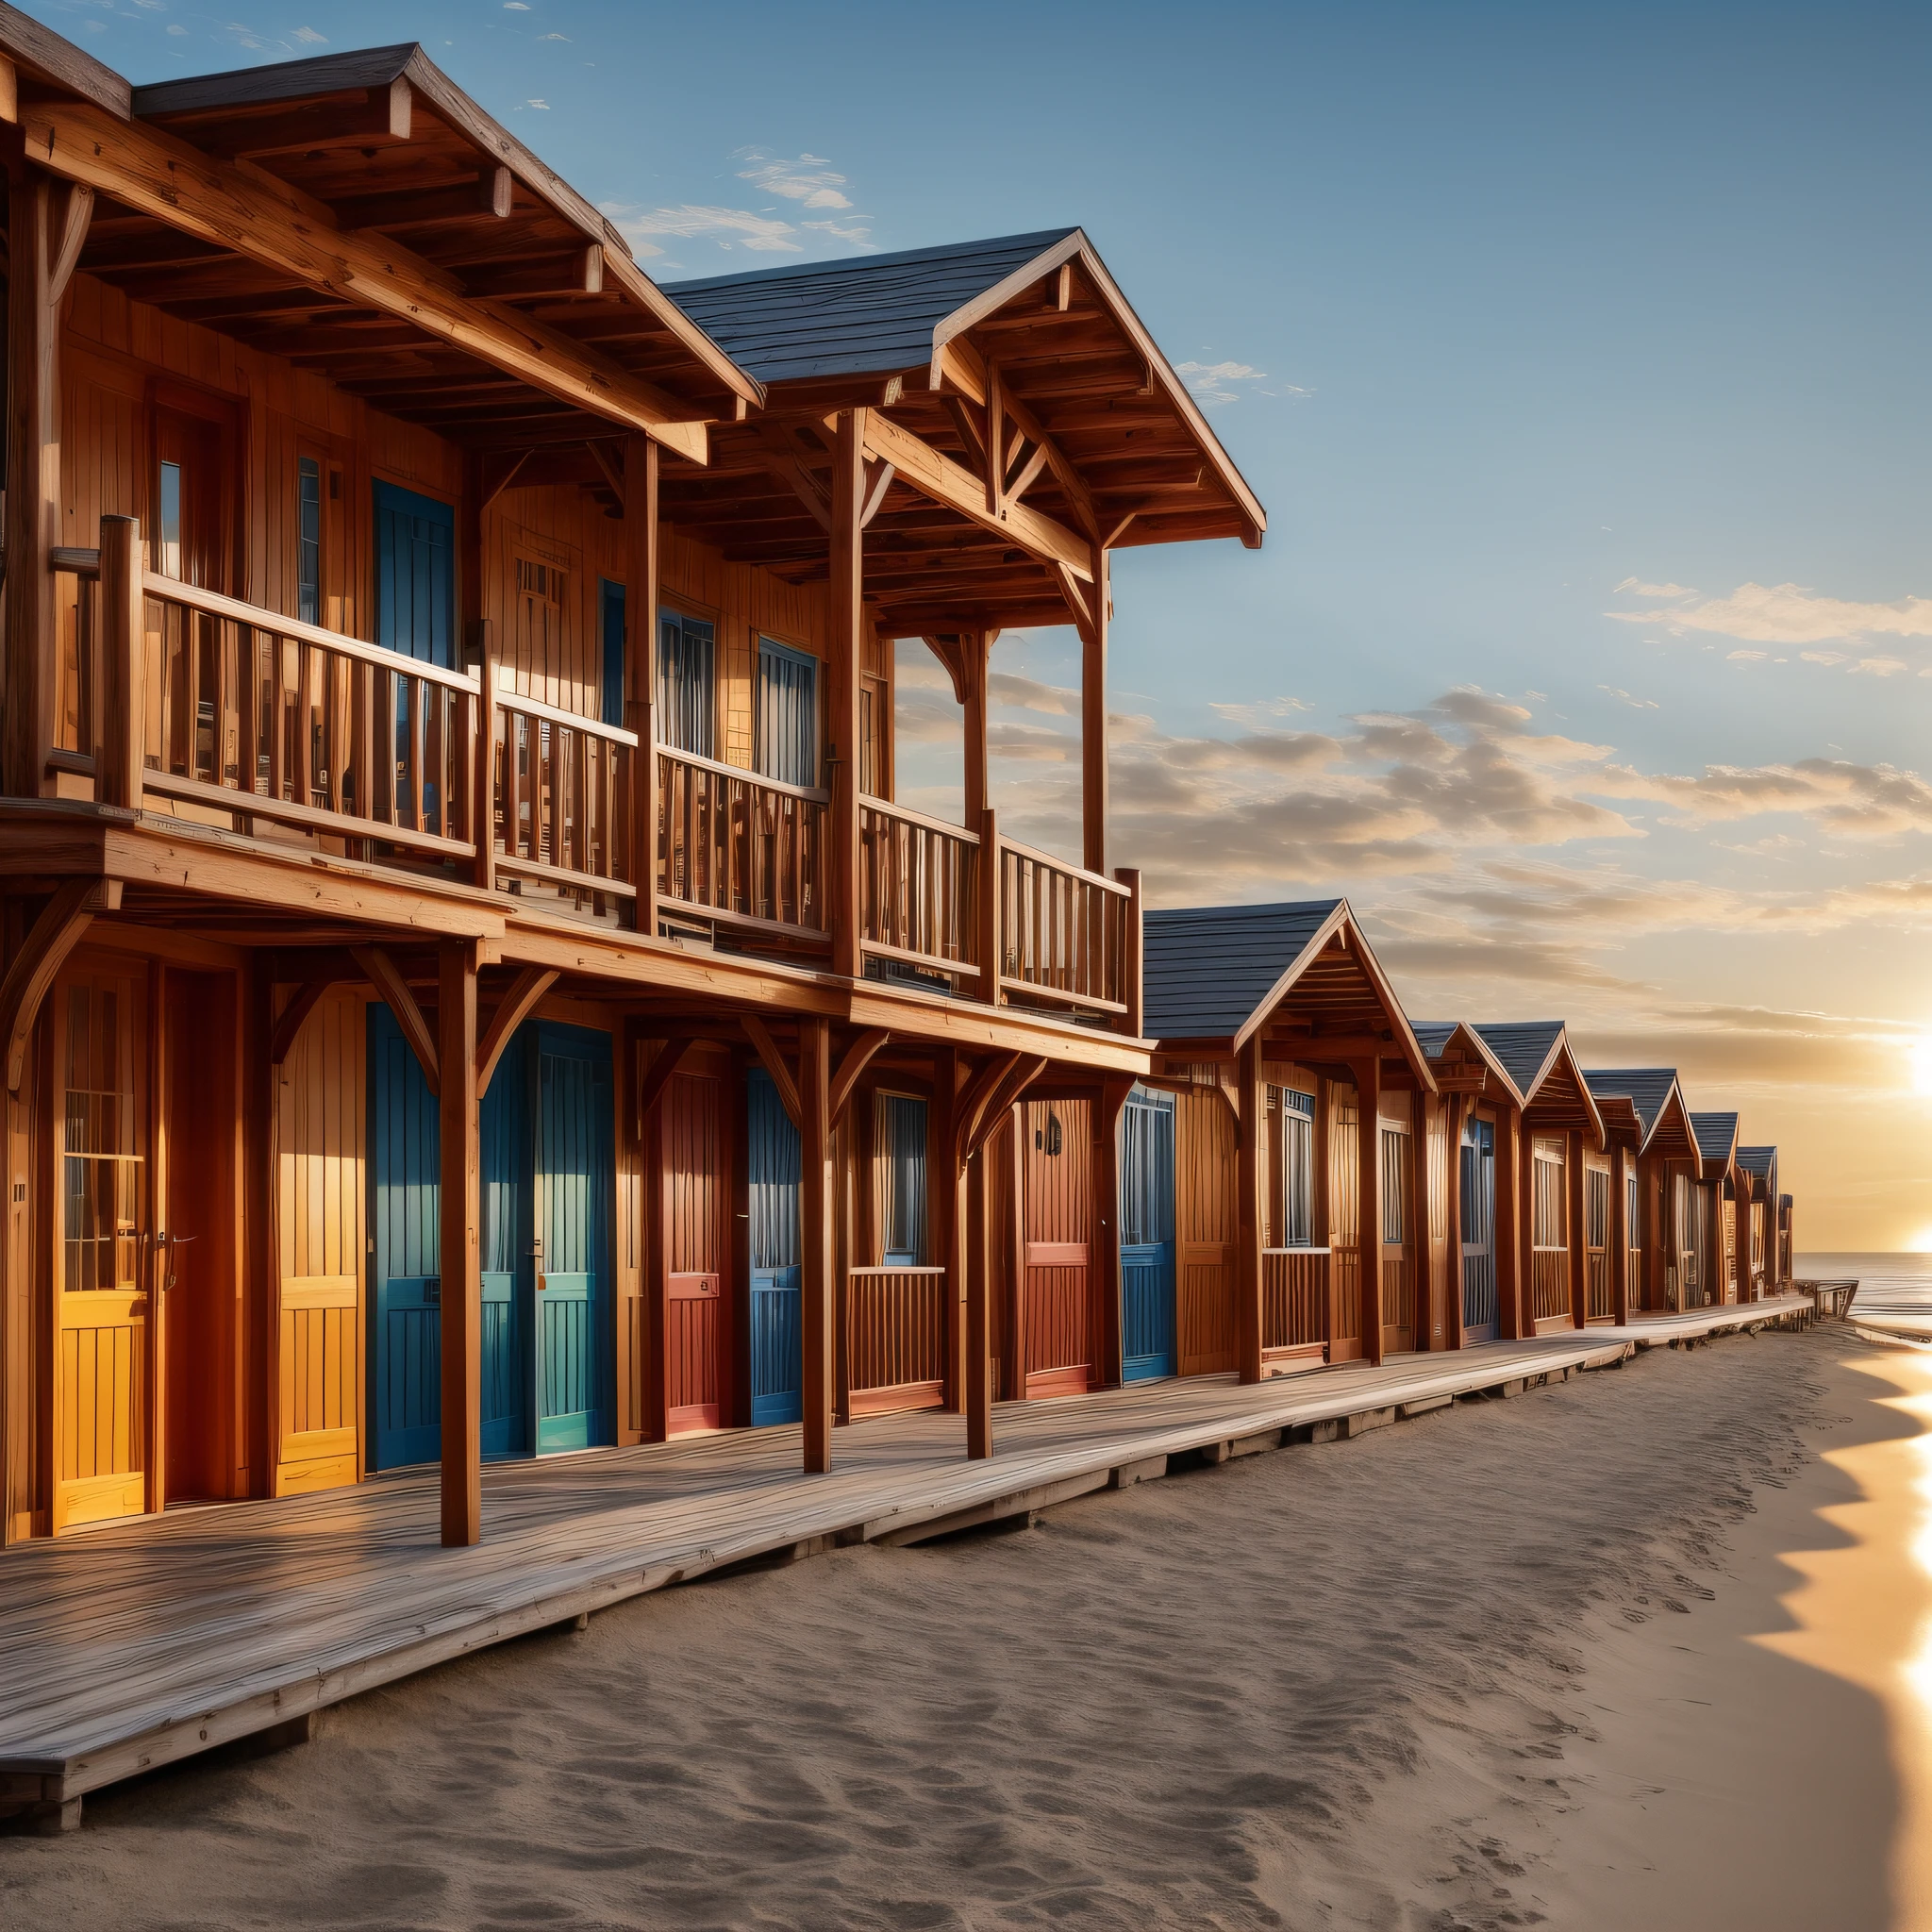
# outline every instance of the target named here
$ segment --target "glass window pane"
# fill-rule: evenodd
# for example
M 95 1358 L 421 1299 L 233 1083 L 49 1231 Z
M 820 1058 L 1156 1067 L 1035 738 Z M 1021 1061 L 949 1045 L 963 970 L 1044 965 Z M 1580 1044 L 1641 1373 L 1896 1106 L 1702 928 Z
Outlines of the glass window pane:
M 181 466 L 177 462 L 164 461 L 159 465 L 158 551 L 158 574 L 177 580 L 182 577 L 182 507 L 183 497 Z
M 319 465 L 314 458 L 298 458 L 297 540 L 298 543 L 298 617 L 306 623 L 321 624 L 320 564 L 321 532 L 321 490 Z

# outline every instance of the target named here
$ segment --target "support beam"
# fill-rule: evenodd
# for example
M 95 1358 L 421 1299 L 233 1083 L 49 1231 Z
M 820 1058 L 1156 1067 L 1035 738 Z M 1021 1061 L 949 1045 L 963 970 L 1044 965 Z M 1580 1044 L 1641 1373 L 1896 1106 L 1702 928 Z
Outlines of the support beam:
M 1236 1253 L 1237 1349 L 1239 1379 L 1244 1384 L 1258 1384 L 1263 1374 L 1263 1263 L 1265 1215 L 1263 1195 L 1267 1170 L 1264 1141 L 1266 1093 L 1261 1073 L 1261 1043 L 1257 1033 L 1241 1047 L 1237 1070 L 1235 1108 L 1241 1130 L 1237 1154 Z
M 1361 1287 L 1361 1322 L 1364 1359 L 1378 1366 L 1383 1358 L 1384 1311 L 1382 1254 L 1383 1207 L 1380 1153 L 1379 1096 L 1381 1088 L 1379 1057 L 1373 1056 L 1353 1064 L 1358 1097 L 1358 1271 Z
M 659 800 L 655 708 L 657 699 L 660 555 L 659 493 L 659 451 L 647 436 L 632 436 L 625 444 L 624 545 L 625 598 L 625 722 L 640 741 L 633 768 L 630 849 L 636 930 L 652 939 L 658 934 L 658 868 Z
M 977 1152 L 997 1129 L 1001 1118 L 1020 1102 L 1026 1090 L 1045 1068 L 1047 1061 L 1044 1056 L 1017 1056 L 993 1091 L 973 1130 L 970 1151 Z
M 928 1114 L 928 1218 L 930 1251 L 935 1264 L 945 1270 L 944 1407 L 951 1412 L 963 1412 L 966 1407 L 967 1357 L 967 1297 L 965 1224 L 963 1195 L 966 1147 L 959 1105 L 967 1068 L 957 1049 L 941 1046 L 932 1054 L 932 1095 Z
M 1582 1330 L 1588 1324 L 1588 1250 L 1587 1191 L 1584 1137 L 1580 1131 L 1573 1128 L 1564 1133 L 1566 1166 L 1565 1171 L 1567 1257 L 1573 1327 Z
M 835 1281 L 833 1231 L 839 1192 L 834 1163 L 830 1108 L 829 1022 L 809 1016 L 800 1022 L 801 1267 L 803 1466 L 807 1474 L 830 1472 L 832 1457 Z
M 994 634 L 982 629 L 966 632 L 958 641 L 964 719 L 963 772 L 963 824 L 975 828 L 990 804 L 990 644 Z M 992 863 L 991 855 L 982 863 Z
M 352 957 L 390 1008 L 399 1027 L 418 1059 L 431 1095 L 441 1094 L 441 1070 L 438 1041 L 406 981 L 387 953 L 376 947 L 351 948 Z M 465 1069 L 465 1085 L 475 1076 Z
M 0 1038 L 6 1041 L 6 1082 L 8 1094 L 22 1093 L 29 1043 L 41 1006 L 57 974 L 92 923 L 102 882 L 90 877 L 65 880 L 38 916 L 0 981 Z
M 689 407 L 542 322 L 494 299 L 468 297 L 458 279 L 385 238 L 336 228 L 325 208 L 266 173 L 216 159 L 146 124 L 119 122 L 89 106 L 37 102 L 23 108 L 22 124 L 30 151 L 52 172 L 108 194 L 135 211 L 246 257 L 325 294 L 391 315 L 527 383 L 556 400 L 643 432 L 699 464 L 708 459 L 708 430 Z
M 1608 1234 L 1611 1244 L 1611 1276 L 1614 1320 L 1620 1326 L 1627 1324 L 1631 1310 L 1631 1289 L 1629 1258 L 1634 1234 L 1628 1211 L 1630 1172 L 1636 1158 L 1628 1149 L 1617 1148 L 1612 1165 L 1610 1210 Z
M 967 1162 L 966 1246 L 967 1288 L 965 1402 L 968 1459 L 987 1459 L 992 1455 L 991 1324 L 993 1242 L 991 1217 L 990 1157 L 984 1147 Z
M 664 1041 L 639 1085 L 637 1098 L 637 1121 L 639 1132 L 642 1135 L 655 1114 L 674 1076 L 696 1042 L 691 1036 L 674 1036 Z
M 487 1092 L 498 1064 L 514 1033 L 561 976 L 558 971 L 529 967 L 521 972 L 493 1011 L 477 1047 L 476 1085 L 479 1102 Z
M 853 1041 L 841 1060 L 831 1083 L 829 1104 L 831 1116 L 835 1124 L 842 1116 L 859 1079 L 877 1054 L 890 1042 L 891 1033 L 883 1029 L 873 1029 L 862 1033 Z
M 874 414 L 856 408 L 837 416 L 832 481 L 827 685 L 828 708 L 827 736 L 832 796 L 826 829 L 829 926 L 833 937 L 832 971 L 856 979 L 862 973 L 858 783 L 862 727 L 861 696 L 865 613 L 862 599 L 864 461 Z
M 444 941 L 440 944 L 439 1057 L 445 1074 L 440 1086 L 440 1187 L 441 1539 L 445 1547 L 470 1546 L 481 1541 L 480 1408 L 481 1324 L 479 1108 L 475 1078 L 477 974 L 481 945 L 476 941 Z
M 105 516 L 100 519 L 100 646 L 102 742 L 96 746 L 96 798 L 101 803 L 138 810 L 143 803 L 146 639 L 140 528 L 134 517 Z
M 1107 552 L 1096 548 L 1092 554 L 1092 619 L 1090 631 L 1083 639 L 1081 696 L 1082 717 L 1081 738 L 1083 865 L 1087 871 L 1105 875 L 1108 862 L 1108 822 L 1109 802 L 1107 679 L 1110 596 L 1110 575 Z
M 757 1052 L 777 1092 L 781 1105 L 793 1123 L 803 1127 L 801 1090 L 792 1071 L 762 1020 L 753 1013 L 741 1015 L 741 1024 L 745 1035 Z
M 792 429 L 785 424 L 762 418 L 753 425 L 772 475 L 789 486 L 815 522 L 829 535 L 832 528 L 832 514 L 830 499 L 824 482 L 808 465 Z
M 336 982 L 332 977 L 317 977 L 299 985 L 274 1023 L 270 1037 L 268 1058 L 271 1065 L 283 1066 L 308 1016 Z
M 1120 1191 L 1119 1126 L 1134 1081 L 1124 1076 L 1103 1077 L 1100 1095 L 1093 1108 L 1094 1143 L 1092 1163 L 1094 1240 L 1091 1278 L 1095 1298 L 1095 1331 L 1100 1386 L 1120 1388 L 1124 1380 L 1123 1281 L 1119 1215 Z
M 1468 1091 L 1443 1089 L 1446 1265 L 1444 1324 L 1444 1347 L 1458 1351 L 1464 1344 L 1463 1299 L 1462 1183 L 1461 1143 L 1474 1101 Z
M 994 1231 L 1006 1256 L 1002 1334 L 1001 1386 L 1006 1400 L 1020 1400 L 1025 1397 L 1027 1359 L 1024 1323 L 1026 1265 L 1025 1108 L 1017 1102 L 1005 1108 L 1005 1118 L 1009 1125 L 1005 1220 Z

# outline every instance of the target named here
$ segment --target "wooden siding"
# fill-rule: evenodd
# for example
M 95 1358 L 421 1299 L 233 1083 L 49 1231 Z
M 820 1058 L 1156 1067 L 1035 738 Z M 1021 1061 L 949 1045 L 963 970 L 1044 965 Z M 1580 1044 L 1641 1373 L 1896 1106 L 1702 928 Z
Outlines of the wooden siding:
M 1024 1299 L 1025 1392 L 1032 1396 L 1074 1392 L 1090 1388 L 1095 1375 L 1094 1321 L 1091 1303 L 1092 1217 L 1092 1106 L 1086 1100 L 1058 1100 L 1025 1107 L 1025 1278 Z M 1048 1153 L 1056 1117 L 1058 1124 L 1058 1153 Z
M 278 1359 L 278 1441 L 274 1480 L 275 1494 L 284 1494 L 357 1480 L 361 1465 L 365 1254 L 366 1063 L 364 1004 L 358 993 L 339 988 L 317 1004 L 279 1070 L 275 1094 L 276 1222 L 279 1262 Z
M 1357 1359 L 1363 1355 L 1362 1284 L 1359 1264 L 1359 1108 L 1357 1091 L 1352 1084 L 1327 1082 L 1324 1089 L 1328 1111 L 1328 1242 L 1331 1252 L 1331 1361 Z
M 728 1329 L 722 1289 L 727 1266 L 721 1136 L 722 1081 L 714 1074 L 680 1073 L 673 1077 L 662 1103 L 664 1170 L 661 1193 L 665 1215 L 666 1293 L 665 1345 L 666 1408 L 670 1433 L 719 1425 L 723 1420 Z
M 1231 1110 L 1219 1093 L 1204 1091 L 1176 1096 L 1176 1320 L 1178 1372 L 1183 1375 L 1231 1371 L 1238 1367 L 1236 1140 Z

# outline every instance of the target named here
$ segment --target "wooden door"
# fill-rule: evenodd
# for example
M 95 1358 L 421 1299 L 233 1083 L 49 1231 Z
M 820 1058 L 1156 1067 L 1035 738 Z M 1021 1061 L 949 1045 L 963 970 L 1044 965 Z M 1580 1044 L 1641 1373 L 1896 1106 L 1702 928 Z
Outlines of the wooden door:
M 479 1107 L 480 1308 L 479 1448 L 486 1460 L 530 1454 L 532 1349 L 539 1261 L 534 1209 L 532 1124 L 530 1102 L 536 1038 L 535 1023 L 525 1023 L 507 1046 Z
M 1614 1321 L 1615 1300 L 1610 1250 L 1610 1217 L 1612 1177 L 1607 1165 L 1600 1166 L 1585 1155 L 1585 1215 L 1587 1320 L 1594 1322 Z
M 1491 1341 L 1500 1333 L 1495 1243 L 1495 1173 L 1494 1124 L 1489 1120 L 1473 1117 L 1466 1125 L 1460 1150 L 1460 1238 L 1462 1263 L 1462 1327 L 1464 1342 Z
M 537 1120 L 535 1157 L 540 1238 L 536 1330 L 539 1452 L 596 1446 L 614 1441 L 610 1206 L 615 1182 L 610 1038 L 601 1031 L 539 1021 L 535 1033 Z
M 755 1426 L 799 1421 L 802 1417 L 802 1352 L 800 1237 L 801 1141 L 798 1130 L 785 1111 L 774 1085 L 762 1068 L 753 1068 L 748 1076 L 747 1110 L 751 1424 Z
M 1383 1320 L 1382 1347 L 1384 1357 L 1414 1350 L 1418 1302 L 1418 1253 L 1420 1245 L 1413 1208 L 1413 1136 L 1407 1123 L 1377 1120 L 1381 1163 L 1380 1187 L 1383 1225 L 1379 1252 L 1382 1263 Z
M 682 1072 L 672 1078 L 660 1106 L 662 1161 L 658 1197 L 663 1217 L 666 1264 L 663 1373 L 668 1435 L 723 1425 L 727 1310 L 722 1291 L 726 1247 L 724 1212 L 727 1197 L 722 1167 L 722 1091 L 718 1076 Z
M 1177 1097 L 1176 1249 L 1176 1320 L 1177 1371 L 1182 1376 L 1233 1371 L 1239 1367 L 1237 1304 L 1237 1151 L 1232 1113 L 1220 1094 L 1203 1091 Z
M 286 1495 L 356 1481 L 360 1471 L 363 1411 L 366 1101 L 366 1047 L 362 1002 L 352 990 L 340 989 L 319 1001 L 276 1074 L 275 1147 L 279 1266 L 277 1430 L 273 1492 Z
M 1029 1398 L 1086 1391 L 1094 1379 L 1094 1327 L 1089 1289 L 1092 1211 L 1091 1103 L 1083 1099 L 1027 1105 L 1024 1324 L 1025 1393 Z
M 150 984 L 146 969 L 91 964 L 68 969 L 53 994 L 56 1086 L 63 1134 L 57 1159 L 61 1239 L 54 1246 L 52 1530 L 142 1512 L 151 1506 L 153 1367 L 152 1286 L 154 1271 L 148 1047 Z
M 1130 1382 L 1174 1374 L 1176 1364 L 1175 1254 L 1175 1109 L 1174 1097 L 1137 1091 L 1125 1102 L 1121 1120 L 1119 1232 L 1121 1244 L 1123 1382 Z
M 234 975 L 168 968 L 162 973 L 161 1134 L 157 1172 L 159 1203 L 154 1265 L 161 1373 L 161 1486 L 167 1502 L 220 1499 L 244 1493 L 247 1475 L 240 1351 L 236 1171 L 241 1096 L 236 1080 L 238 996 Z
M 1356 1088 L 1331 1082 L 1327 1088 L 1328 1114 L 1330 1292 L 1329 1361 L 1357 1360 L 1363 1357 L 1363 1289 L 1358 1241 L 1359 1201 L 1359 1103 Z

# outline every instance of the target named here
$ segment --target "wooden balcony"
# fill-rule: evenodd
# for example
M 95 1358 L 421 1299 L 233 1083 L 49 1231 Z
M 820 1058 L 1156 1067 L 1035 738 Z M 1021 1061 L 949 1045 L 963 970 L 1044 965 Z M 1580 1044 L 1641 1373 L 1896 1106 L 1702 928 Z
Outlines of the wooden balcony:
M 646 754 L 636 733 L 515 691 L 498 667 L 452 671 L 145 570 L 127 524 L 108 522 L 109 553 L 58 551 L 54 566 L 79 579 L 63 682 L 63 729 L 52 760 L 64 788 L 137 809 L 170 814 L 287 849 L 302 842 L 358 860 L 487 889 L 595 924 L 635 931 L 651 909 L 660 929 L 714 938 L 739 950 L 824 965 L 832 952 L 834 796 L 661 744 Z M 884 799 L 858 798 L 854 924 L 863 972 L 948 996 L 1054 1014 L 1118 1033 L 1138 1034 L 1138 885 L 1091 873 L 1002 836 L 990 810 L 977 829 L 954 825 Z

